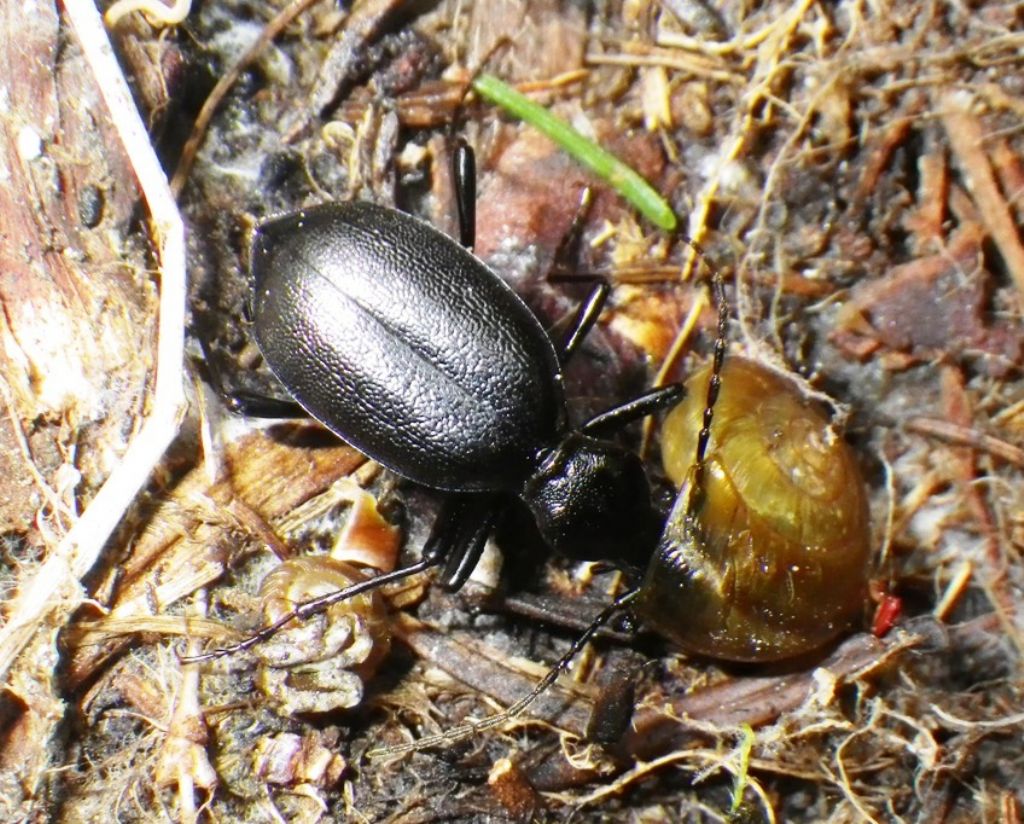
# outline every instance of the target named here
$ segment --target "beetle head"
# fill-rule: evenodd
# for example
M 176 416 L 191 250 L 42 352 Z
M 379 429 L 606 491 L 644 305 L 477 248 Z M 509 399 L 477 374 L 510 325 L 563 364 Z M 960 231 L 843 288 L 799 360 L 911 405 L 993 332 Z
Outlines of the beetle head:
M 661 524 L 651 501 L 650 487 L 641 461 L 637 455 L 614 443 L 572 433 L 542 463 L 538 471 L 527 481 L 521 496 L 531 510 L 543 537 L 554 550 L 570 558 L 582 560 L 608 560 L 636 567 L 645 567 Z

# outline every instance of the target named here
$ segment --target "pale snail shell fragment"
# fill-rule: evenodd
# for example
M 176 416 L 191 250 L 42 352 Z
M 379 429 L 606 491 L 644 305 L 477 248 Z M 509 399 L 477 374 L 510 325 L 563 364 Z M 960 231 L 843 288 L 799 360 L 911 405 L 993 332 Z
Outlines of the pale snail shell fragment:
M 260 663 L 256 678 L 257 687 L 285 714 L 326 712 L 357 706 L 362 700 L 365 684 L 391 649 L 391 624 L 384 598 L 379 591 L 371 590 L 337 603 L 304 621 L 292 621 L 254 651 Z M 291 612 L 296 605 L 368 579 L 364 566 L 386 570 L 394 567 L 400 532 L 381 517 L 373 496 L 358 488 L 352 490 L 352 510 L 344 529 L 330 555 L 296 557 L 283 562 L 265 577 L 259 590 L 265 619 L 271 624 Z
M 821 406 L 803 396 L 795 383 L 748 359 L 727 358 L 704 467 L 704 501 L 690 513 L 697 434 L 700 430 L 710 366 L 689 378 L 687 398 L 666 417 L 661 448 L 667 473 L 681 489 L 645 578 L 636 611 L 652 628 L 689 651 L 719 659 L 754 662 L 785 659 L 821 648 L 862 618 L 866 601 L 871 543 L 867 493 L 852 450 L 834 430 Z
M 390 648 L 390 624 L 383 599 L 378 592 L 372 591 L 352 597 L 302 622 L 287 626 L 254 650 L 260 662 L 256 678 L 257 687 L 285 714 L 324 712 L 356 706 L 362 701 L 365 681 L 372 676 Z M 284 562 L 265 577 L 260 590 L 266 618 L 273 621 L 290 611 L 297 604 L 364 580 L 367 576 L 353 565 L 326 557 L 299 557 Z

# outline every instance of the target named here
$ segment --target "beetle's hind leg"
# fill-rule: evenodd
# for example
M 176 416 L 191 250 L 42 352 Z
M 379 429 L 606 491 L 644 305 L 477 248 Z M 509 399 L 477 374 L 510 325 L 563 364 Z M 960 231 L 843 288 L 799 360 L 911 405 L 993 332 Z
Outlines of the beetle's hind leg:
M 242 369 L 236 377 L 236 369 L 229 369 L 224 362 L 226 355 L 219 355 L 214 352 L 208 341 L 200 341 L 204 357 L 203 361 L 208 381 L 223 401 L 226 407 L 234 413 L 254 418 L 283 419 L 308 418 L 309 414 L 293 398 L 287 397 L 284 388 L 280 388 L 281 394 L 271 394 L 263 390 L 250 388 L 254 382 L 262 384 L 263 381 L 245 380 L 246 369 Z
M 563 365 L 571 358 L 597 321 L 607 301 L 610 291 L 609 285 L 604 282 L 598 282 L 594 287 L 585 300 L 581 302 L 565 329 L 553 340 L 559 361 Z M 556 326 L 562 326 L 562 320 Z
M 273 419 L 309 418 L 309 414 L 302 406 L 293 400 L 273 397 L 246 390 L 232 390 L 221 395 L 225 403 L 232 412 L 249 417 Z
M 572 262 L 579 254 L 582 244 L 583 232 L 593 204 L 594 198 L 592 188 L 588 185 L 583 188 L 580 194 L 576 211 L 569 227 L 555 251 L 549 277 L 567 276 L 571 280 L 579 280 L 580 276 Z

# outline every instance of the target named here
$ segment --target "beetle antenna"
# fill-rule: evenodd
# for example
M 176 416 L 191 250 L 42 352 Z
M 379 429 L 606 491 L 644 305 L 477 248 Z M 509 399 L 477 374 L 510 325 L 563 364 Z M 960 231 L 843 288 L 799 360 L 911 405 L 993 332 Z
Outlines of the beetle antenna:
M 711 274 L 711 286 L 717 313 L 716 337 L 714 342 L 712 367 L 708 385 L 701 429 L 698 434 L 693 475 L 693 480 L 687 508 L 686 521 L 690 528 L 695 528 L 698 513 L 704 502 L 706 494 L 704 479 L 706 453 L 710 437 L 713 412 L 721 387 L 721 376 L 727 345 L 729 310 L 722 274 L 698 243 L 684 235 L 678 235 L 680 239 L 700 257 Z
M 698 438 L 696 454 L 696 464 L 701 467 L 704 463 L 705 455 L 710 435 L 710 428 L 713 416 L 713 408 L 717 400 L 721 384 L 721 374 L 727 347 L 729 309 L 724 286 L 724 281 L 720 271 L 713 265 L 701 247 L 694 241 L 686 239 L 686 243 L 701 256 L 711 273 L 711 284 L 717 315 L 716 337 L 713 349 L 713 362 L 708 387 L 702 425 Z
M 640 589 L 634 589 L 620 596 L 598 614 L 580 636 L 574 640 L 567 652 L 556 662 L 532 691 L 502 712 L 454 728 L 442 733 L 392 747 L 385 747 L 369 751 L 366 756 L 373 758 L 400 755 L 446 745 L 454 744 L 480 733 L 497 727 L 519 716 L 544 692 L 551 686 L 590 640 L 611 618 L 624 609 L 639 595 Z
M 179 656 L 181 663 L 186 664 L 200 663 L 244 651 L 269 638 L 291 621 L 304 621 L 338 603 L 360 594 L 412 576 L 442 563 L 444 559 L 444 555 L 435 555 L 413 564 L 369 579 L 301 603 L 276 621 L 266 625 L 237 643 L 194 656 Z

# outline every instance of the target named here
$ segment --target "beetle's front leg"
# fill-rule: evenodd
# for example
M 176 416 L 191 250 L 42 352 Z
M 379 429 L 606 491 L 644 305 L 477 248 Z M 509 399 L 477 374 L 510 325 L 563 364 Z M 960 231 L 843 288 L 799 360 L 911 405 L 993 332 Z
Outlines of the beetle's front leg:
M 487 540 L 493 529 L 500 503 L 498 495 L 484 493 L 451 495 L 445 502 L 423 551 L 423 561 L 439 562 L 444 558 L 444 568 L 440 576 L 440 584 L 449 591 L 459 590 L 470 576 L 481 556 Z

